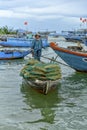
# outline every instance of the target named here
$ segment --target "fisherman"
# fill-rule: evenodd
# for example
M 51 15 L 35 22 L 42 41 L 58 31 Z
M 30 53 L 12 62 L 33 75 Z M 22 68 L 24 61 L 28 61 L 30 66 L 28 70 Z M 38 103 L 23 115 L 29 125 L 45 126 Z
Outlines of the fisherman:
M 38 59 L 36 60 L 40 61 L 40 59 L 42 51 L 42 42 L 41 35 L 37 33 L 35 36 L 34 40 L 32 42 L 32 47 L 31 47 L 34 58 L 34 59 Z

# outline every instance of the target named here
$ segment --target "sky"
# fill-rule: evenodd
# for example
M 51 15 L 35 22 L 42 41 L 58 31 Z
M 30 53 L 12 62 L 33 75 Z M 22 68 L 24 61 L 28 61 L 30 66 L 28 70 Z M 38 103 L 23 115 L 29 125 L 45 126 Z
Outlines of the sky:
M 36 32 L 37 31 L 55 31 L 59 32 L 63 31 L 79 29 L 80 28 L 84 28 L 87 26 L 87 22 L 85 22 L 83 23 L 81 19 L 80 21 L 80 18 L 85 19 L 87 18 L 87 0 L 0 0 L 0 27 L 7 26 L 10 28 L 17 29 L 25 29 L 27 30 Z M 27 21 L 27 25 L 23 24 Z

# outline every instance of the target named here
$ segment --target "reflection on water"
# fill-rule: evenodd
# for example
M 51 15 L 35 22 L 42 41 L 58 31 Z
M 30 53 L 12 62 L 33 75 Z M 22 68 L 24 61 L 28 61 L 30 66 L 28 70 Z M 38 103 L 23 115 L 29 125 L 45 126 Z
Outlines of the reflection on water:
M 55 90 L 52 90 L 54 91 L 47 94 L 49 95 L 45 95 L 38 93 L 36 92 L 38 91 L 33 90 L 31 87 L 27 86 L 27 85 L 24 81 L 21 86 L 21 92 L 23 93 L 24 101 L 25 103 L 31 107 L 31 109 L 40 109 L 40 110 L 42 117 L 41 119 L 34 121 L 30 122 L 32 123 L 41 122 L 47 122 L 52 124 L 54 122 L 55 114 L 55 110 L 53 108 L 57 107 L 57 105 L 60 101 L 61 102 L 62 99 L 60 97 L 58 93 L 58 87 L 60 87 L 60 83 L 58 86 Z
M 35 125 L 35 124 L 42 124 L 36 128 L 36 130 L 37 130 L 38 127 L 43 130 L 69 130 L 77 130 L 81 129 L 81 130 L 85 130 L 87 129 L 86 125 L 87 121 L 86 115 L 87 117 L 87 111 L 86 113 L 87 107 L 87 75 L 82 73 L 75 72 L 70 75 L 61 79 L 61 82 L 55 90 L 47 95 L 43 95 L 37 92 L 28 86 L 23 82 L 22 81 L 21 89 L 22 95 L 24 99 L 23 102 L 27 104 L 29 108 L 25 109 L 28 111 L 32 111 L 35 110 L 38 118 L 36 118 L 33 120 L 28 121 L 27 123 Z M 39 116 L 39 111 L 42 114 L 40 115 Z M 45 123 L 45 125 L 41 125 L 43 124 L 41 123 Z M 84 125 L 84 129 L 83 128 Z M 35 115 L 34 116 L 35 118 Z
M 72 74 L 67 77 L 63 78 L 63 80 L 65 83 L 66 85 L 67 83 L 67 88 L 73 89 L 77 90 L 75 89 L 81 89 L 82 88 L 83 89 L 87 84 L 87 73 L 74 72 L 73 74 Z

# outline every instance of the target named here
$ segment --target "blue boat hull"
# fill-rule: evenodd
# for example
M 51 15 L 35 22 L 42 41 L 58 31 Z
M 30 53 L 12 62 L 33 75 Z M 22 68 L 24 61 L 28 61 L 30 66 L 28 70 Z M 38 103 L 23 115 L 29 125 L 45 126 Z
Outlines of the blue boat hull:
M 78 57 L 78 56 L 66 53 L 57 51 L 55 51 L 57 55 L 58 54 L 70 67 L 71 67 L 78 71 L 87 71 L 87 56 L 86 58 L 84 57 L 80 57 L 82 56 Z
M 7 50 L 3 51 L 5 50 L 1 51 L 0 52 L 0 60 L 9 60 L 16 59 L 23 58 L 30 53 L 32 52 L 28 51 L 17 51 Z
M 83 39 L 83 43 L 84 43 L 86 47 L 87 45 L 87 40 L 85 39 Z
M 1 41 L 0 44 L 1 46 L 8 47 L 32 47 L 32 40 L 34 39 L 25 39 L 19 38 L 16 38 L 12 39 L 7 39 L 7 41 Z M 42 41 L 43 45 L 43 47 L 49 47 L 49 43 L 48 43 L 47 39 L 43 39 Z
M 86 37 L 86 30 L 79 30 L 75 31 L 61 31 L 63 32 L 59 35 L 62 36 L 67 40 L 70 41 L 78 41 L 83 42 L 83 39 L 87 38 Z
M 75 52 L 71 51 L 67 49 L 61 48 L 54 44 L 51 44 L 52 49 L 53 49 L 58 56 L 62 58 L 60 59 L 63 59 L 69 66 L 77 71 L 86 72 L 87 72 L 87 53 Z

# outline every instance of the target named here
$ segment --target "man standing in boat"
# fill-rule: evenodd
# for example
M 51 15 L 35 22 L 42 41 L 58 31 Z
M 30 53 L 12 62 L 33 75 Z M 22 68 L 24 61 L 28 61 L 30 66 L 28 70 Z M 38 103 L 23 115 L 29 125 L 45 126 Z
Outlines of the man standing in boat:
M 35 60 L 36 58 L 39 62 L 40 60 L 40 59 L 42 51 L 42 40 L 40 34 L 36 34 L 35 37 L 35 38 L 32 42 L 32 46 L 31 50 L 32 48 L 32 52 Z

